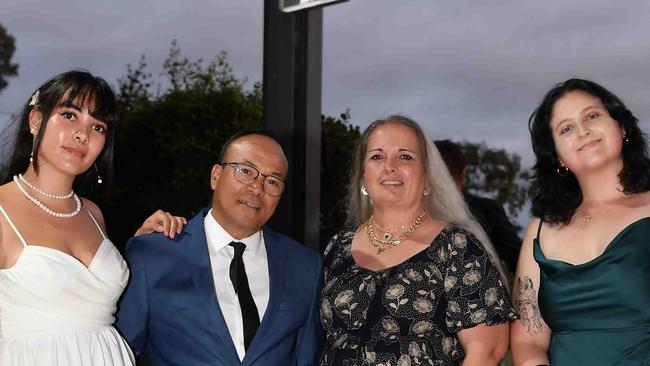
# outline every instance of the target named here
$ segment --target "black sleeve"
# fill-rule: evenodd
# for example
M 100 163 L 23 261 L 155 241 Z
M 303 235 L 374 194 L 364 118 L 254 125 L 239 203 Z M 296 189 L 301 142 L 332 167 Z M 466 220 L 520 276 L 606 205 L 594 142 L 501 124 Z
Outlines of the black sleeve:
M 515 272 L 521 244 L 521 240 L 518 235 L 518 230 L 509 220 L 501 204 L 496 201 L 490 199 L 474 196 L 470 196 L 467 200 L 470 209 L 486 232 L 496 251 L 500 259 L 504 261 L 508 269 L 511 273 Z

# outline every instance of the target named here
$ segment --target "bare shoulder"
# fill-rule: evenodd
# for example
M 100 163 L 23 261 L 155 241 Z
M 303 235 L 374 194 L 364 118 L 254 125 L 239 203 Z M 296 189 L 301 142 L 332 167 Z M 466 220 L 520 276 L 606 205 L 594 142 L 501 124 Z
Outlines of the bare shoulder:
M 2 202 L 2 198 L 11 193 L 14 191 L 12 187 L 16 185 L 12 182 L 8 182 L 10 183 L 7 183 L 0 185 L 0 205 Z
M 18 196 L 15 191 L 15 185 L 12 183 L 7 183 L 0 186 L 0 205 L 6 212 L 7 206 L 12 204 L 16 198 Z M 0 215 L 0 249 L 4 250 L 5 248 L 3 242 L 3 226 L 9 228 L 9 224 L 6 219 L 5 215 Z
M 0 204 L 5 210 L 7 205 L 8 205 L 16 199 L 16 194 L 13 183 L 7 183 L 0 186 Z M 3 214 L 0 218 L 0 222 L 5 221 L 6 220 Z M 0 241 L 2 236 L 2 225 L 0 225 Z
M 524 279 L 528 280 L 532 278 L 537 283 L 539 279 L 539 268 L 534 258 L 534 251 L 533 244 L 538 232 L 541 219 L 537 218 L 533 218 L 526 230 L 522 244 L 515 276 L 515 281 Z M 513 290 L 513 295 L 517 296 L 517 287 L 515 282 L 515 287 Z
M 91 200 L 82 197 L 81 199 L 82 201 L 83 207 L 88 210 L 95 219 L 102 229 L 103 230 L 105 231 L 105 227 L 104 218 L 100 208 L 93 202 Z
M 537 217 L 533 217 L 531 221 L 527 227 L 525 231 L 524 238 L 522 244 L 522 249 L 525 248 L 529 250 L 531 249 L 533 244 L 533 240 L 537 237 L 539 230 L 541 219 Z

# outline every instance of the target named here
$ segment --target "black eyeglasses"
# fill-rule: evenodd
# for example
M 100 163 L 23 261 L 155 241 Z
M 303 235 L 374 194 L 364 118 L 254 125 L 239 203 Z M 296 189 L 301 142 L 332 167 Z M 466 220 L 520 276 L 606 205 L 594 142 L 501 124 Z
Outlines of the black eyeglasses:
M 233 167 L 234 175 L 235 179 L 241 183 L 246 184 L 251 184 L 255 182 L 259 176 L 263 177 L 262 185 L 265 193 L 276 197 L 281 195 L 286 187 L 286 183 L 281 179 L 275 176 L 262 174 L 255 168 L 245 163 L 231 162 L 220 163 L 223 166 L 228 165 Z

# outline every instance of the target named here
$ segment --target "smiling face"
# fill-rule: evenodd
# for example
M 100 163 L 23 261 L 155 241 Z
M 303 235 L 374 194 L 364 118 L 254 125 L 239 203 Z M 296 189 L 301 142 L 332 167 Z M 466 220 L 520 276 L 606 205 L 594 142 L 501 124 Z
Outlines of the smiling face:
M 421 206 L 423 193 L 425 188 L 425 178 L 423 153 L 416 132 L 412 129 L 402 124 L 396 123 L 389 123 L 377 127 L 369 137 L 364 162 L 364 169 L 363 180 L 374 206 L 383 205 L 399 206 L 406 209 Z
M 624 137 L 624 133 L 619 123 L 611 117 L 600 99 L 582 91 L 576 90 L 568 93 L 559 99 L 553 106 L 550 124 L 551 131 L 560 163 L 576 174 L 586 170 L 598 168 L 611 164 L 615 164 L 618 171 L 622 166 L 622 145 Z
M 55 107 L 45 127 L 37 153 L 40 169 L 46 169 L 51 168 L 75 176 L 87 171 L 95 161 L 105 146 L 108 128 L 107 123 L 96 118 L 88 108 L 93 105 L 83 105 L 79 99 L 69 103 Z M 29 117 L 31 130 L 35 133 L 39 130 L 42 114 L 36 109 L 31 112 Z
M 217 164 L 213 166 L 211 177 L 211 185 L 213 192 L 212 214 L 219 223 L 225 229 L 236 239 L 241 239 L 256 233 L 269 220 L 276 208 L 280 198 L 265 193 L 262 183 L 263 177 L 259 175 L 253 183 L 245 184 L 238 181 L 234 175 L 233 166 Z M 262 174 L 276 177 L 285 180 L 288 170 L 288 164 L 282 148 L 272 139 L 266 136 L 253 134 L 244 136 L 231 143 L 223 157 L 222 163 L 244 163 L 256 169 Z

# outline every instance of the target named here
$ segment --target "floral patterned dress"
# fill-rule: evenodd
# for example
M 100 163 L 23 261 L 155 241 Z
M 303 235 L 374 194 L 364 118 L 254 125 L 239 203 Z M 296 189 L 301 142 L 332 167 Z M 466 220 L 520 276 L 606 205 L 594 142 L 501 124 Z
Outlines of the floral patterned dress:
M 372 271 L 358 266 L 351 255 L 351 245 L 355 230 L 349 228 L 333 236 L 325 252 L 325 283 L 321 296 L 321 319 L 326 336 L 320 360 L 320 366 L 355 366 L 460 365 L 464 357 L 464 352 L 457 336 L 458 331 L 483 323 L 493 325 L 517 319 L 510 299 L 497 271 L 475 237 L 459 226 L 447 225 L 432 242 L 430 246 L 402 263 L 380 271 Z

